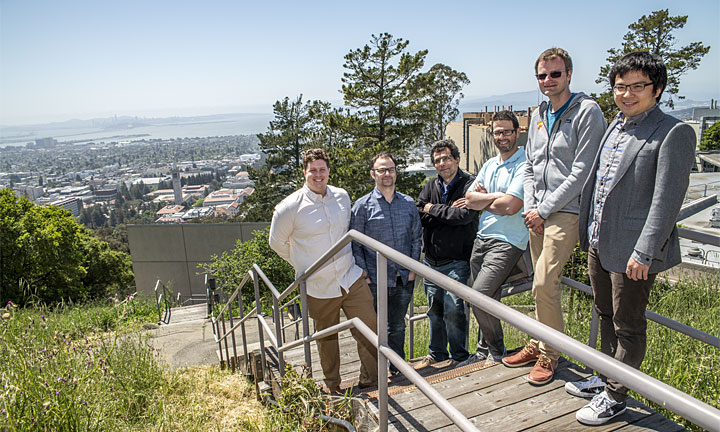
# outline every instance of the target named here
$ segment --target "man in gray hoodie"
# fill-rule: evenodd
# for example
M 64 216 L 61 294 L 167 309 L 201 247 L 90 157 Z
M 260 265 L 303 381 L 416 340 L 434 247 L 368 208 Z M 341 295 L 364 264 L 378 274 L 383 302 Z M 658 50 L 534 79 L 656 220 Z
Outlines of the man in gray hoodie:
M 563 320 L 561 306 L 561 273 L 578 240 L 579 195 L 587 178 L 607 125 L 600 108 L 594 100 L 583 93 L 571 93 L 569 86 L 572 75 L 572 60 L 564 49 L 552 48 L 543 52 L 535 62 L 535 71 L 540 90 L 550 101 L 542 103 L 533 113 L 530 122 L 526 153 L 527 160 L 524 181 L 525 222 L 530 231 L 529 241 L 534 269 L 533 294 L 536 301 L 536 319 L 558 331 L 563 332 Z M 560 354 L 557 350 L 534 338 L 521 351 L 503 359 L 503 363 L 509 367 L 517 367 L 536 362 L 527 379 L 531 384 L 542 385 L 552 380 Z

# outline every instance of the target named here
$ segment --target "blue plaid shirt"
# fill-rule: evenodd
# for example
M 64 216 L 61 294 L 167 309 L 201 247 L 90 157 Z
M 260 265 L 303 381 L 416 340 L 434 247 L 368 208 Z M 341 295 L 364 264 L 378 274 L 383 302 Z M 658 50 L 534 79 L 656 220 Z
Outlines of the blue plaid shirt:
M 420 257 L 422 241 L 422 229 L 418 211 L 414 201 L 411 197 L 396 191 L 392 202 L 388 203 L 379 190 L 375 188 L 372 192 L 358 199 L 352 209 L 350 227 L 383 243 L 416 260 Z M 375 251 L 353 241 L 352 248 L 356 264 L 366 272 L 373 283 L 377 283 L 377 264 Z M 387 279 L 388 287 L 394 287 L 399 276 L 402 280 L 403 284 L 407 284 L 409 271 L 388 260 L 387 265 Z

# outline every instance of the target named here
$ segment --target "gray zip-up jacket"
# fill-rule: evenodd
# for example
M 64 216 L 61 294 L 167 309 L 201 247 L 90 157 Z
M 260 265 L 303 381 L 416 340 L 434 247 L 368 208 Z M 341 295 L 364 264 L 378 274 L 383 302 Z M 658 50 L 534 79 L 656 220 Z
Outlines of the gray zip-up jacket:
M 571 99 L 569 106 L 554 124 L 549 137 L 546 129 L 548 104 L 544 102 L 533 112 L 530 122 L 526 152 L 527 160 L 524 181 L 524 200 L 525 212 L 536 208 L 542 219 L 547 219 L 551 214 L 559 211 L 578 214 L 579 210 L 579 195 L 585 182 L 589 175 L 607 125 L 599 105 L 591 98 L 583 93 L 577 93 Z

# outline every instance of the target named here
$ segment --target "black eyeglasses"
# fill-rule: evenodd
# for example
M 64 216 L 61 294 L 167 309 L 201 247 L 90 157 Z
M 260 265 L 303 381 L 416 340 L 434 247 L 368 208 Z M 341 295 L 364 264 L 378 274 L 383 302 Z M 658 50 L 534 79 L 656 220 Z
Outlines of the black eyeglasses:
M 543 81 L 549 76 L 554 79 L 560 78 L 562 75 L 563 71 L 553 71 L 548 74 L 547 73 L 537 74 L 535 75 L 538 81 Z
M 512 135 L 516 130 L 517 129 L 507 129 L 505 130 L 495 130 L 491 133 L 493 133 L 493 136 L 499 136 L 501 135 L 507 137 Z
M 381 175 L 388 173 L 392 174 L 396 172 L 396 168 L 394 167 L 390 167 L 386 168 L 375 168 L 371 170 Z
M 639 93 L 644 90 L 646 86 L 654 84 L 651 82 L 646 83 L 636 83 L 628 85 L 621 84 L 617 84 L 612 88 L 616 94 L 623 94 L 629 89 L 633 93 Z

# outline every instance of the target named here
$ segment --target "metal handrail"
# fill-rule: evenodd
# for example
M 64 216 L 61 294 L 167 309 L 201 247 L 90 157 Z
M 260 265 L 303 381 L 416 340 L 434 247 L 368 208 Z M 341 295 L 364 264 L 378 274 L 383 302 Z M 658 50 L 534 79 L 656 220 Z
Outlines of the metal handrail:
M 169 324 L 171 317 L 171 301 L 170 297 L 171 293 L 164 283 L 158 279 L 154 288 L 155 297 L 159 320 L 158 321 L 159 324 Z M 164 307 L 161 307 L 161 303 L 163 303 Z
M 281 373 L 284 369 L 283 352 L 304 344 L 306 361 L 311 371 L 309 342 L 353 326 L 378 348 L 378 369 L 381 373 L 386 370 L 388 360 L 393 364 L 426 395 L 462 430 L 478 430 L 466 418 L 435 390 L 401 358 L 387 346 L 387 307 L 386 303 L 387 281 L 386 263 L 388 259 L 426 279 L 537 339 L 542 340 L 606 376 L 614 378 L 629 388 L 704 428 L 715 429 L 720 422 L 720 411 L 713 407 L 662 382 L 622 363 L 588 346 L 456 281 L 357 231 L 351 230 L 304 272 L 282 293 L 278 292 L 258 267 L 254 265 L 252 278 L 254 283 L 260 343 L 263 369 L 265 362 L 264 337 L 267 333 L 271 345 L 277 349 Z M 378 335 L 357 319 L 352 319 L 322 331 L 309 335 L 305 282 L 310 276 L 334 255 L 353 240 L 377 252 L 378 266 Z M 259 279 L 267 284 L 273 294 L 273 312 L 279 314 L 278 300 L 284 298 L 295 288 L 300 288 L 303 323 L 303 338 L 287 344 L 278 343 L 281 339 L 279 325 L 276 320 L 275 335 L 261 312 L 259 290 Z M 387 380 L 378 380 L 379 421 L 381 430 L 387 430 L 388 413 L 387 398 Z

